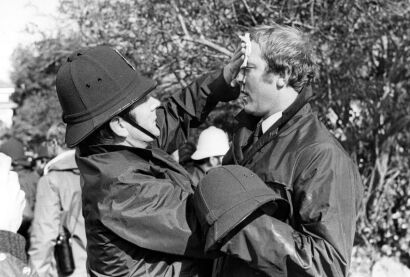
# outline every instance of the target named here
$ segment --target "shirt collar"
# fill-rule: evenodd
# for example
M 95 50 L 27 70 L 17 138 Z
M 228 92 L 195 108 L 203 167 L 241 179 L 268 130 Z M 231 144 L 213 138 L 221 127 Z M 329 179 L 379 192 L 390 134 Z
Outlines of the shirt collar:
M 282 111 L 281 111 L 279 112 L 278 112 L 269 116 L 269 117 L 262 121 L 261 126 L 263 134 L 264 133 L 276 122 L 282 117 Z

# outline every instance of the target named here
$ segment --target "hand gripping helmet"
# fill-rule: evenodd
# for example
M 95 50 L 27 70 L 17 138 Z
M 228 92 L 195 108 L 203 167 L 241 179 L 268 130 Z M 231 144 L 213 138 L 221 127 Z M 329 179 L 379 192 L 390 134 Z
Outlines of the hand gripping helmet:
M 227 165 L 216 168 L 210 170 L 199 183 L 193 196 L 193 201 L 196 215 L 201 226 L 205 239 L 205 245 L 204 249 L 206 252 L 218 249 L 229 233 L 254 212 L 263 205 L 269 205 L 271 209 L 271 216 L 281 219 L 287 218 L 290 207 L 288 200 L 283 195 L 266 184 L 252 171 L 244 167 L 237 165 Z

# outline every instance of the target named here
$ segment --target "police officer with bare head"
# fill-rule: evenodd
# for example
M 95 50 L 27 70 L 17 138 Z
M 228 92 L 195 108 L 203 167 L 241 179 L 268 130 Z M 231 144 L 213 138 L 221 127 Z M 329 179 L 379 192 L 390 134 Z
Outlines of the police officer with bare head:
M 85 220 L 89 272 L 91 276 L 207 276 L 207 269 L 203 257 L 203 248 L 197 232 L 197 222 L 190 203 L 193 185 L 187 171 L 169 156 L 186 138 L 190 122 L 198 123 L 203 120 L 219 101 L 228 101 L 237 97 L 239 91 L 229 86 L 243 61 L 244 48 L 239 47 L 224 70 L 205 75 L 162 104 L 150 94 L 156 87 L 155 81 L 142 75 L 118 52 L 108 47 L 100 46 L 81 51 L 74 52 L 58 72 L 56 84 L 59 100 L 63 110 L 63 120 L 67 125 L 66 142 L 69 147 L 76 147 L 76 159 L 83 181 L 83 212 Z

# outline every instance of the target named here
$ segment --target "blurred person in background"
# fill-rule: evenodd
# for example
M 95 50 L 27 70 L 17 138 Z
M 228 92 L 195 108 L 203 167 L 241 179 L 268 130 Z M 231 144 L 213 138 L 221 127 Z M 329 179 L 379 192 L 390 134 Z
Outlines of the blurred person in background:
M 190 174 L 193 181 L 196 186 L 201 178 L 211 169 L 217 167 L 221 165 L 223 157 L 229 149 L 229 142 L 227 134 L 221 129 L 217 128 L 213 126 L 210 126 L 202 131 L 199 136 L 197 146 L 196 144 L 196 149 L 191 156 L 192 161 L 194 162 L 187 166 L 186 165 L 187 170 Z
M 35 200 L 37 183 L 40 177 L 40 175 L 34 170 L 33 170 L 31 162 L 29 161 L 25 151 L 25 147 L 23 143 L 17 139 L 13 137 L 11 137 L 0 146 L 0 152 L 4 153 L 12 158 L 12 167 L 15 172 L 17 172 L 21 188 L 25 193 L 27 203 L 25 206 L 23 214 L 23 221 L 18 231 L 18 232 L 24 236 L 27 242 L 26 245 L 26 251 L 29 247 L 30 227 L 33 219 L 34 213 Z
M 33 171 L 36 171 L 39 176 L 43 176 L 44 172 L 44 168 L 47 163 L 49 162 L 50 158 L 47 147 L 47 141 L 45 141 L 36 149 L 35 156 L 33 157 L 31 162 Z
M 26 204 L 25 195 L 24 191 L 21 190 L 17 174 L 11 170 L 11 165 L 12 159 L 3 153 L 0 153 L 0 276 L 5 277 L 15 277 L 28 276 L 35 277 L 38 275 L 27 264 L 27 256 L 25 250 L 25 238 L 16 232 L 18 230 L 23 219 L 23 211 Z
M 64 235 L 71 236 L 71 242 L 72 252 L 74 260 L 75 270 L 70 276 L 87 276 L 86 269 L 86 239 L 84 223 L 84 219 L 82 213 L 80 178 L 79 171 L 75 159 L 75 151 L 67 148 L 65 142 L 65 124 L 58 123 L 51 126 L 46 135 L 47 143 L 48 157 L 55 157 L 48 162 L 44 168 L 44 174 L 38 182 L 35 208 L 31 234 L 31 244 L 29 252 L 30 262 L 40 277 L 63 276 L 56 263 L 54 252 L 56 240 L 60 233 L 65 232 Z

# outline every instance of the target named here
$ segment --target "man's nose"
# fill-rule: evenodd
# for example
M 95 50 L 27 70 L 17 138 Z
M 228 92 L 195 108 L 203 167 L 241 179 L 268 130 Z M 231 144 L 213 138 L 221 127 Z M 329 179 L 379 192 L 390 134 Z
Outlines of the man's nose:
M 240 86 L 240 90 L 241 92 L 244 91 L 245 88 L 246 78 L 245 70 L 243 69 L 241 69 L 235 79 L 235 82 Z
M 237 83 L 241 83 L 244 82 L 245 74 L 244 75 L 244 70 L 242 69 L 241 68 L 235 79 Z

